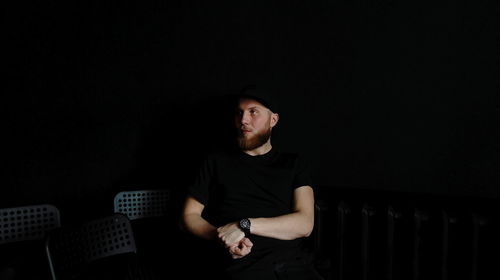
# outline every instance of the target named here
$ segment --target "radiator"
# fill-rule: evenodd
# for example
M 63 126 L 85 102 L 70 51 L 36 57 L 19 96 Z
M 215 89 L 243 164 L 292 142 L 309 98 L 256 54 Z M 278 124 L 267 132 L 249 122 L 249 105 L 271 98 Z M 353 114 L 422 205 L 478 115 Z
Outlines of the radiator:
M 364 201 L 352 199 L 332 202 L 318 201 L 317 206 L 316 233 L 315 238 L 318 270 L 324 275 L 325 279 L 346 280 L 370 280 L 375 279 L 394 280 L 398 279 L 413 280 L 500 279 L 497 267 L 500 263 L 498 240 L 499 235 L 496 211 L 460 203 L 452 204 L 427 203 L 426 201 Z

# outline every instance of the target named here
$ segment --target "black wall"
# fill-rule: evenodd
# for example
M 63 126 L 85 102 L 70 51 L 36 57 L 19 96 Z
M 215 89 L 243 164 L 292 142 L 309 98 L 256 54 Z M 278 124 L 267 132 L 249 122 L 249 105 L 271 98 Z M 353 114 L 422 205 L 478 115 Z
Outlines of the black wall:
M 298 150 L 310 158 L 317 186 L 390 190 L 407 192 L 498 196 L 499 172 L 498 90 L 499 4 L 495 2 L 438 1 L 432 2 L 362 1 L 289 1 L 282 3 L 243 1 L 143 1 L 139 3 L 96 1 L 24 2 L 7 5 L 3 13 L 3 64 L 5 71 L 3 107 L 8 114 L 3 132 L 7 176 L 2 181 L 2 207 L 49 202 L 64 207 L 88 210 L 109 207 L 112 195 L 119 190 L 170 187 L 181 191 L 191 179 L 201 151 L 225 142 L 218 99 L 223 94 L 236 92 L 247 83 L 263 84 L 272 89 L 282 102 L 281 120 L 274 134 L 274 143 L 286 150 Z

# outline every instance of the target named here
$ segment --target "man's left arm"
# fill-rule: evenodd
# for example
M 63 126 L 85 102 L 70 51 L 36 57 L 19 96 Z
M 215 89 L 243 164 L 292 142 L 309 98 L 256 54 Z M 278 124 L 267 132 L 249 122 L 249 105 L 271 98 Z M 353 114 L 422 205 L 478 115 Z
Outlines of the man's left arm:
M 293 195 L 293 209 L 292 213 L 280 216 L 267 218 L 249 218 L 251 223 L 250 230 L 251 234 L 283 240 L 291 240 L 302 237 L 306 237 L 310 235 L 314 226 L 314 193 L 312 187 L 308 186 L 302 186 L 295 189 Z M 241 231 L 237 222 L 233 222 L 218 229 L 220 239 L 223 236 L 229 236 Z
M 308 186 L 302 186 L 295 189 L 293 195 L 293 211 L 292 213 L 280 216 L 267 218 L 250 218 L 251 225 L 250 230 L 251 234 L 283 240 L 291 240 L 302 237 L 306 237 L 310 235 L 314 226 L 314 193 L 312 187 Z

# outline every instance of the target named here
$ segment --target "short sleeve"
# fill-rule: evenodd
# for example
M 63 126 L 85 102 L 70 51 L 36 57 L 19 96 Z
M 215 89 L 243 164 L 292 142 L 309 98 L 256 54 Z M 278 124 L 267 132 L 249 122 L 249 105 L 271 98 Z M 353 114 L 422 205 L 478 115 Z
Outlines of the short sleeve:
M 293 181 L 292 186 L 294 189 L 303 186 L 309 186 L 313 187 L 313 182 L 309 165 L 305 158 L 301 156 L 297 156 L 296 162 L 295 165 L 295 172 Z
M 188 188 L 188 194 L 204 205 L 206 206 L 209 198 L 209 189 L 211 182 L 213 171 L 213 164 L 210 158 L 207 157 L 202 163 L 197 173 L 194 181 Z

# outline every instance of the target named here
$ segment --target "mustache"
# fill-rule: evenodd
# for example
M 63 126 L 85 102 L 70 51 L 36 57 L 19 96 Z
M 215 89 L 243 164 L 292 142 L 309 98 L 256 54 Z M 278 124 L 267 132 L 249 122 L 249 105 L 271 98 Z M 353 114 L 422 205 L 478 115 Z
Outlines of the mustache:
M 244 130 L 248 131 L 252 131 L 253 130 L 249 127 L 245 126 L 242 126 L 239 128 L 242 132 Z

